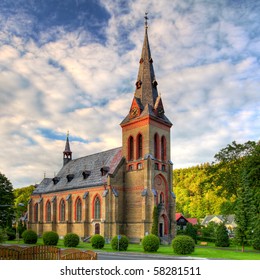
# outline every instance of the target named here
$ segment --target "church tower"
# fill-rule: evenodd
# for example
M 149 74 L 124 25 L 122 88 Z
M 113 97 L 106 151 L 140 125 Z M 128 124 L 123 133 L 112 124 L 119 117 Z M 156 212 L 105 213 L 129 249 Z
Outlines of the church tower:
M 172 189 L 172 164 L 170 158 L 170 131 L 172 124 L 166 116 L 161 96 L 158 93 L 158 84 L 155 75 L 148 37 L 148 33 L 147 14 L 145 17 L 145 31 L 142 51 L 139 63 L 139 69 L 135 86 L 135 93 L 130 108 L 129 113 L 121 123 L 122 131 L 122 153 L 126 161 L 125 190 L 125 224 L 127 236 L 134 241 L 136 236 L 142 237 L 151 232 L 154 223 L 153 214 L 155 208 L 158 212 L 158 234 L 162 240 L 170 240 L 175 234 L 175 199 Z
M 69 131 L 67 134 L 65 148 L 63 152 L 63 166 L 67 164 L 71 159 L 72 161 L 72 153 L 70 149 L 69 136 Z

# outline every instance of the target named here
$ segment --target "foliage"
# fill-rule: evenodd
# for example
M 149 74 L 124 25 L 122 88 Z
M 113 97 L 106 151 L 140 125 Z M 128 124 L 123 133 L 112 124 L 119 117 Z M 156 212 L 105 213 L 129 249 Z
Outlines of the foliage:
M 257 213 L 259 214 L 255 217 L 253 233 L 252 234 L 252 245 L 254 249 L 259 250 L 260 250 L 260 213 Z
M 174 253 L 179 254 L 191 254 L 195 249 L 195 243 L 192 237 L 185 235 L 178 235 L 180 236 L 176 236 L 172 241 L 172 246 Z
M 149 252 L 157 252 L 157 249 L 158 251 L 160 245 L 160 241 L 159 237 L 153 234 L 149 234 L 145 236 L 142 241 L 142 244 L 144 251 Z
M 5 242 L 8 238 L 8 237 L 5 230 L 0 228 L 0 244 Z
M 14 203 L 15 207 L 18 207 L 19 204 L 23 204 L 23 206 L 20 206 L 19 209 L 21 212 L 22 213 L 26 212 L 27 210 L 28 201 L 29 201 L 31 195 L 35 188 L 35 186 L 31 185 L 26 187 L 14 189 Z
M 80 239 L 78 235 L 74 233 L 69 233 L 65 235 L 64 240 L 64 246 L 67 247 L 76 247 L 79 243 Z
M 24 241 L 25 244 L 36 244 L 37 242 L 38 237 L 36 232 L 32 230 L 25 230 L 22 235 L 22 237 Z
M 6 229 L 6 232 L 8 240 L 15 240 L 16 236 L 16 232 L 15 228 L 9 227 Z
M 105 240 L 104 237 L 99 234 L 95 234 L 95 235 L 91 237 L 91 240 L 92 248 L 98 249 L 102 249 L 103 248 L 105 244 Z
M 197 230 L 191 223 L 187 223 L 186 228 L 184 231 L 184 234 L 189 236 L 192 237 L 196 245 L 197 243 Z
M 216 232 L 216 240 L 215 245 L 218 247 L 229 247 L 230 243 L 229 240 L 228 231 L 224 223 L 222 223 L 218 225 Z
M 158 226 L 159 218 L 158 207 L 156 206 L 154 206 L 153 215 L 153 222 L 152 226 L 151 233 L 157 236 L 158 236 Z
M 129 241 L 127 237 L 123 235 L 121 235 L 121 237 L 118 241 L 118 236 L 115 236 L 111 241 L 111 246 L 113 250 L 126 251 L 127 251 L 128 245 L 129 245 Z
M 47 231 L 49 232 L 44 232 L 42 237 L 43 239 L 44 246 L 45 245 L 52 245 L 56 246 L 59 240 L 59 236 L 56 232 L 52 231 Z
M 19 237 L 20 239 L 22 237 L 22 233 L 27 229 L 26 227 L 26 223 L 24 223 L 21 221 L 19 221 L 17 231 L 18 229 Z
M 13 187 L 11 183 L 4 174 L 0 173 L 0 228 L 4 229 L 4 228 L 13 226 L 12 225 L 12 221 L 14 217 L 14 208 L 13 210 L 14 200 Z

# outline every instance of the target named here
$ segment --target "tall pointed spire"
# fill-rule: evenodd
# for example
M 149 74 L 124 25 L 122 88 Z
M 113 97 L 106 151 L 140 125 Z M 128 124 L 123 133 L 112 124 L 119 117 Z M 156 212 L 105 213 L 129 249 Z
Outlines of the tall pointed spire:
M 63 152 L 63 165 L 67 164 L 72 158 L 72 153 L 70 149 L 69 136 L 69 132 L 68 130 L 66 139 L 65 150 Z
M 126 117 L 121 123 L 121 126 L 137 118 L 147 117 L 148 116 L 154 118 L 159 121 L 166 123 L 169 127 L 172 125 L 164 113 L 165 113 L 163 105 L 161 96 L 159 96 L 157 88 L 158 84 L 156 80 L 153 65 L 153 61 L 150 48 L 148 37 L 148 20 L 147 13 L 145 13 L 144 30 L 144 39 L 142 48 L 141 57 L 139 63 L 139 67 L 136 84 L 135 85 L 136 87 L 133 100 L 130 109 L 129 113 Z
M 157 86 L 157 82 L 155 78 L 155 75 L 153 67 L 153 62 L 150 49 L 148 37 L 148 19 L 147 14 L 149 13 L 145 13 L 145 31 L 143 44 L 138 73 L 136 85 L 135 96 L 137 98 L 139 98 L 144 108 L 147 104 L 148 104 L 154 107 L 154 105 L 158 96 Z

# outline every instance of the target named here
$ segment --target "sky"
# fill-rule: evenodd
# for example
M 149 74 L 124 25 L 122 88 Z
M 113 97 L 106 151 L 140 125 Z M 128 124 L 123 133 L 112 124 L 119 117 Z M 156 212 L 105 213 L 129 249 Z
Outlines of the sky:
M 213 161 L 216 153 L 234 141 L 241 143 L 260 140 L 260 1 L 250 0 L 159 0 L 133 0 L 0 0 L 0 171 L 12 182 L 14 189 L 41 182 L 44 176 L 53 178 L 62 166 L 66 135 L 69 130 L 71 149 L 75 158 L 122 146 L 122 137 L 120 123 L 129 112 L 134 92 L 144 35 L 144 14 L 148 12 L 148 33 L 155 73 L 166 114 L 173 124 L 171 131 L 171 157 L 174 169 L 188 167 Z

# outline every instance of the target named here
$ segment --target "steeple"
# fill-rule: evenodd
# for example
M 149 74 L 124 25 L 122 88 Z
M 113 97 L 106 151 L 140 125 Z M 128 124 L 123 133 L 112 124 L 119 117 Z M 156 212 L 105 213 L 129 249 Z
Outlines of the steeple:
M 158 96 L 157 85 L 158 84 L 155 78 L 155 75 L 153 67 L 153 62 L 150 49 L 148 37 L 148 25 L 147 21 L 148 19 L 147 14 L 146 12 L 145 19 L 145 31 L 143 44 L 141 56 L 139 63 L 139 69 L 136 84 L 136 88 L 134 96 L 140 99 L 141 103 L 144 107 L 148 104 L 154 107 L 154 105 Z
M 139 68 L 137 78 L 135 85 L 135 91 L 133 100 L 130 109 L 129 113 L 126 117 L 121 124 L 122 126 L 132 120 L 132 119 L 144 117 L 149 115 L 149 116 L 165 123 L 171 126 L 171 123 L 164 114 L 164 109 L 161 97 L 158 93 L 157 85 L 158 85 L 155 75 L 149 42 L 148 35 L 148 21 L 147 13 L 145 13 L 144 35 L 144 39 L 143 44 L 141 55 L 139 62 Z
M 69 132 L 67 132 L 66 142 L 65 146 L 65 150 L 63 152 L 63 166 L 67 164 L 72 158 L 72 153 L 70 149 L 69 138 Z

